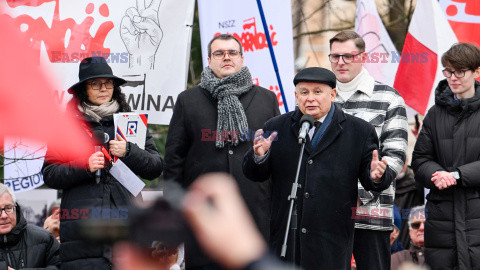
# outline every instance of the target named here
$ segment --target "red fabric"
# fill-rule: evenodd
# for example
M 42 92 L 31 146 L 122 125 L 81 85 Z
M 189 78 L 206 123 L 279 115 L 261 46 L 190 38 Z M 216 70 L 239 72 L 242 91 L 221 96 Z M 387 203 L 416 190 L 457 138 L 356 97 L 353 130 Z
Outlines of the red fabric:
M 449 22 L 459 41 L 462 42 L 474 43 L 478 46 L 480 47 L 480 23 L 476 23 L 460 22 L 452 21 L 450 20 Z
M 48 71 L 42 70 L 38 64 L 38 58 L 23 40 L 20 30 L 5 16 L 0 15 L 0 31 L 6 39 L 0 43 L 0 137 L 7 136 L 17 136 L 35 139 L 47 143 L 49 149 L 56 151 L 69 160 L 78 159 L 86 160 L 93 151 L 93 145 L 78 121 L 74 118 L 70 112 L 64 113 L 54 98 L 52 89 L 60 89 L 54 86 L 54 82 L 47 77 Z M 0 146 L 4 147 L 2 140 Z
M 426 47 L 412 36 L 410 33 L 407 33 L 402 53 L 402 58 L 397 71 L 395 79 L 394 87 L 404 98 L 406 104 L 421 114 L 425 115 L 429 99 L 432 91 L 438 64 L 438 59 L 437 54 Z M 417 59 L 413 60 L 412 55 L 420 55 L 417 62 Z

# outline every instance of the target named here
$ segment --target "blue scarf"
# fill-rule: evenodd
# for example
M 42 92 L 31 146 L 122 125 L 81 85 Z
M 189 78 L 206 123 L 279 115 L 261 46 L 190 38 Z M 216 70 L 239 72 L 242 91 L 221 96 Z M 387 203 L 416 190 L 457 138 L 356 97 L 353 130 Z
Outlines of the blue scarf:
M 317 145 L 320 141 L 324 134 L 326 130 L 330 124 L 332 120 L 335 109 L 335 106 L 332 102 L 331 108 L 328 113 L 324 121 L 320 127 L 318 131 L 315 135 L 311 142 L 314 149 Z

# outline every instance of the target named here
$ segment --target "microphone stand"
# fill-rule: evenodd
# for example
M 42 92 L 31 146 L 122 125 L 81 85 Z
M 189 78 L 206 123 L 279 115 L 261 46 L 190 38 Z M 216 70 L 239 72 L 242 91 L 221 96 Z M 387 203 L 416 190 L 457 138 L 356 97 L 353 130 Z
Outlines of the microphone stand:
M 306 140 L 304 139 L 299 139 L 299 143 L 301 143 L 301 148 L 296 172 L 295 181 L 292 185 L 291 193 L 288 197 L 288 200 L 290 200 L 290 207 L 289 212 L 285 234 L 281 252 L 281 257 L 284 258 L 286 257 L 287 243 L 290 227 L 291 223 L 291 230 L 293 238 L 292 241 L 293 246 L 292 250 L 293 258 L 294 270 L 295 268 L 296 246 L 297 217 L 297 211 L 296 207 L 297 193 L 298 188 L 301 187 L 298 183 L 298 180 L 304 151 Z

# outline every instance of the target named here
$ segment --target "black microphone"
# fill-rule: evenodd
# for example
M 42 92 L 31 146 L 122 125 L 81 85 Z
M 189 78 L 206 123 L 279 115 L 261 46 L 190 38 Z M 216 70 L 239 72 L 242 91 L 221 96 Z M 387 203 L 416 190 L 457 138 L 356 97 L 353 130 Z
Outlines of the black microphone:
M 306 137 L 311 127 L 313 127 L 314 123 L 314 119 L 312 115 L 306 114 L 302 116 L 302 117 L 300 120 L 301 127 L 299 133 L 298 139 L 298 143 L 301 144 L 305 142 L 306 141 Z
M 96 139 L 97 143 L 101 144 L 99 145 L 95 145 L 95 152 L 101 151 L 103 142 L 105 142 L 105 134 L 103 131 L 99 130 L 95 130 L 93 133 L 93 137 Z M 101 177 L 101 169 L 98 169 L 95 173 L 95 180 L 97 184 L 100 183 Z

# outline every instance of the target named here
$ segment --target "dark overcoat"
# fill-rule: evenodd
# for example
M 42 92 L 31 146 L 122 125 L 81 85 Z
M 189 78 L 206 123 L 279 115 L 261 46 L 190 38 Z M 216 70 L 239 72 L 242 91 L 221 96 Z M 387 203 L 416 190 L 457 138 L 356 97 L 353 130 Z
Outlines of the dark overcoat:
M 164 177 L 168 180 L 173 180 L 187 187 L 200 175 L 210 172 L 225 172 L 230 174 L 236 179 L 241 193 L 257 225 L 264 237 L 268 237 L 269 233 L 270 199 L 270 180 L 263 183 L 256 183 L 249 180 L 242 174 L 242 163 L 244 154 L 251 148 L 255 130 L 262 128 L 267 120 L 279 114 L 278 102 L 274 93 L 263 88 L 255 85 L 247 92 L 238 98 L 243 106 L 247 119 L 249 131 L 242 136 L 242 140 L 237 147 L 227 143 L 223 149 L 215 148 L 215 136 L 217 128 L 217 102 L 207 90 L 198 86 L 185 90 L 178 96 L 169 128 L 165 150 L 165 168 Z M 186 263 L 188 267 L 199 266 L 210 263 L 206 257 L 188 252 L 189 247 L 187 247 Z
M 476 92 L 473 98 L 455 100 L 446 80 L 442 80 L 436 90 L 435 104 L 429 111 L 424 119 L 423 126 L 415 146 L 412 158 L 412 166 L 415 172 L 415 180 L 421 185 L 431 190 L 427 196 L 425 232 L 425 261 L 433 269 L 480 269 L 480 124 L 480 82 L 475 83 Z M 437 189 L 431 180 L 432 174 L 438 171 L 452 172 L 457 169 L 462 177 L 458 185 L 442 190 Z
M 128 207 L 134 198 L 132 194 L 109 173 L 107 168 L 102 170 L 101 181 L 98 185 L 95 180 L 95 174 L 84 168 L 78 168 L 74 162 L 65 162 L 59 154 L 48 150 L 42 170 L 45 184 L 51 188 L 63 190 L 60 217 L 60 258 L 62 262 L 62 269 L 109 269 L 111 265 L 111 247 L 106 245 L 92 245 L 85 242 L 80 233 L 80 225 L 85 221 L 82 217 L 87 217 L 84 213 L 88 212 L 88 219 L 128 219 Z M 130 152 L 120 159 L 137 175 L 150 180 L 160 176 L 163 168 L 163 162 L 151 135 L 147 131 L 145 149 L 140 149 L 137 145 L 130 143 Z M 114 125 L 113 116 L 104 117 L 98 122 L 94 121 L 89 117 L 77 112 L 77 116 L 84 120 L 91 131 L 97 130 L 108 134 L 110 139 L 114 138 Z M 109 147 L 108 142 L 105 147 Z
M 357 182 L 359 178 L 363 186 L 369 190 L 381 191 L 389 186 L 394 177 L 393 171 L 388 168 L 380 183 L 374 183 L 370 176 L 370 166 L 373 150 L 378 148 L 378 141 L 374 128 L 364 120 L 345 114 L 337 105 L 332 120 L 323 137 L 314 150 L 307 140 L 300 171 L 299 180 L 301 187 L 297 193 L 298 201 L 298 230 L 295 261 L 305 269 L 350 269 L 350 261 L 352 257 L 355 210 L 357 199 Z M 273 118 L 264 125 L 264 132 L 277 131 L 279 136 L 272 144 L 266 161 L 260 164 L 255 164 L 253 149 L 245 155 L 243 166 L 245 175 L 255 181 L 263 181 L 271 177 L 272 191 L 271 245 L 276 254 L 280 254 L 290 206 L 288 199 L 294 181 L 300 149 L 297 139 L 300 126 L 299 121 L 303 115 L 297 107 L 295 111 Z M 293 245 L 288 243 L 287 259 L 292 260 L 291 252 Z

